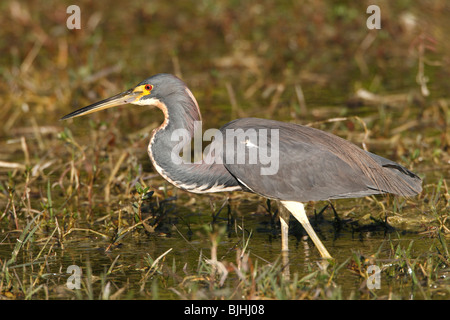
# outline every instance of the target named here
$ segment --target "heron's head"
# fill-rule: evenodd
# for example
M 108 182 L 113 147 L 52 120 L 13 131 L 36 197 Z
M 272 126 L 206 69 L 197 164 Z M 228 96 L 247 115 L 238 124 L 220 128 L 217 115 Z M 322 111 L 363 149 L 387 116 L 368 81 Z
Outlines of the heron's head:
M 82 108 L 64 116 L 61 120 L 68 119 L 85 115 L 112 107 L 126 104 L 143 105 L 160 105 L 163 100 L 169 98 L 175 94 L 180 93 L 189 95 L 190 93 L 183 81 L 172 75 L 168 74 L 157 74 L 143 81 L 136 86 L 135 87 L 111 97 Z M 192 99 L 196 99 L 192 95 Z

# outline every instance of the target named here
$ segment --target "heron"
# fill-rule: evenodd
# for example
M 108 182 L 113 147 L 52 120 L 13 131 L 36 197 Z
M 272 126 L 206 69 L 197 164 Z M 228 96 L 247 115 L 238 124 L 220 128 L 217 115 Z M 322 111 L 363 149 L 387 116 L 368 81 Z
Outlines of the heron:
M 163 178 L 176 187 L 189 192 L 202 194 L 207 193 L 239 191 L 254 193 L 266 198 L 280 202 L 279 218 L 281 227 L 281 252 L 288 252 L 288 242 L 289 220 L 291 214 L 301 223 L 323 259 L 333 259 L 315 232 L 308 219 L 304 206 L 305 202 L 362 197 L 380 194 L 392 194 L 409 198 L 422 192 L 422 180 L 417 175 L 398 163 L 364 150 L 347 140 L 327 132 L 312 127 L 266 119 L 254 118 L 240 118 L 226 124 L 216 131 L 209 141 L 213 141 L 204 149 L 202 160 L 188 161 L 188 157 L 181 156 L 181 149 L 188 145 L 194 137 L 196 124 L 202 120 L 198 102 L 184 81 L 173 75 L 161 73 L 150 77 L 128 90 L 65 115 L 61 120 L 70 119 L 113 107 L 126 104 L 158 107 L 164 114 L 164 122 L 152 132 L 148 149 L 149 157 L 155 169 Z M 271 169 L 267 161 L 267 153 L 274 156 Z M 184 139 L 173 139 L 176 132 L 182 132 Z

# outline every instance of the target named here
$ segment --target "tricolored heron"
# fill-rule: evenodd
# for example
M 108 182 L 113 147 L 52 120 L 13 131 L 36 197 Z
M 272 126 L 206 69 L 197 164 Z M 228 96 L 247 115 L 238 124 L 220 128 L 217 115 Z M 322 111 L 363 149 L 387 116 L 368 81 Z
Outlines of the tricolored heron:
M 235 120 L 223 126 L 217 131 L 226 139 L 214 139 L 204 153 L 207 157 L 200 161 L 174 161 L 173 156 L 194 137 L 195 121 L 201 121 L 201 115 L 196 99 L 183 81 L 171 74 L 157 74 L 145 80 L 132 89 L 75 111 L 61 118 L 69 119 L 119 105 L 127 104 L 157 106 L 165 115 L 164 123 L 153 131 L 148 148 L 150 159 L 158 173 L 173 185 L 184 190 L 195 193 L 205 193 L 231 191 L 241 191 L 252 192 L 267 198 L 278 200 L 302 225 L 316 246 L 323 258 L 332 258 L 312 228 L 305 212 L 303 202 L 336 199 L 362 197 L 370 195 L 390 193 L 406 197 L 415 195 L 421 192 L 422 181 L 418 176 L 397 163 L 361 149 L 348 141 L 327 132 L 301 125 L 257 118 L 244 118 Z M 251 149 L 269 153 L 269 148 L 277 154 L 275 170 L 272 174 L 262 173 L 265 163 L 259 160 L 249 162 Z M 282 242 L 282 251 L 288 252 L 288 233 L 289 213 L 281 210 L 280 218 Z M 249 141 L 249 131 L 266 134 L 265 139 Z M 186 132 L 188 138 L 180 144 L 179 139 L 173 138 L 176 131 Z M 235 155 L 239 152 L 244 152 L 244 161 L 236 161 L 236 158 L 226 158 L 230 152 Z M 239 130 L 245 134 L 228 137 L 226 133 Z M 267 134 L 268 130 L 275 133 L 268 138 Z M 216 161 L 205 161 L 209 157 L 213 157 Z

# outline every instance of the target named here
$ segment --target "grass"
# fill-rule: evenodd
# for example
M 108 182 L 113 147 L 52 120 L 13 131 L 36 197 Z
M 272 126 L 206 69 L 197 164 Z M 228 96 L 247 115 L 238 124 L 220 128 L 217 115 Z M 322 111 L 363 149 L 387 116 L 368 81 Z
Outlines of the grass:
M 65 26 L 67 3 L 50 1 L 43 5 L 6 1 L 0 5 L 1 90 L 0 167 L 0 299 L 419 299 L 446 299 L 450 298 L 448 240 L 450 236 L 448 174 L 450 167 L 450 115 L 447 80 L 450 73 L 447 42 L 448 6 L 445 1 L 380 4 L 383 17 L 381 31 L 367 32 L 364 4 L 338 4 L 317 1 L 307 5 L 245 2 L 231 7 L 226 1 L 203 1 L 187 7 L 184 1 L 144 3 L 115 2 L 115 6 L 82 5 L 82 30 L 68 31 Z M 70 122 L 57 121 L 66 113 L 129 88 L 157 72 L 171 72 L 183 77 L 197 97 L 206 123 L 215 128 L 237 117 L 256 116 L 311 125 L 338 135 L 401 163 L 424 178 L 423 192 L 416 198 L 372 197 L 326 203 L 308 203 L 307 211 L 315 228 L 336 259 L 326 267 L 317 264 L 317 254 L 299 225 L 292 221 L 290 232 L 290 279 L 283 277 L 276 206 L 257 196 L 243 193 L 201 196 L 181 192 L 165 182 L 151 167 L 146 152 L 150 132 L 163 121 L 159 112 L 138 107 L 120 108 Z M 81 289 L 71 290 L 67 286 L 70 265 L 82 268 Z M 371 265 L 380 269 L 381 289 L 368 289 Z M 414 24 L 405 23 L 408 14 L 415 16 Z
M 320 267 L 314 262 L 305 265 L 306 269 L 301 275 L 296 272 L 288 279 L 282 276 L 283 265 L 277 260 L 272 263 L 266 263 L 253 255 L 248 248 L 249 239 L 235 250 L 235 259 L 217 260 L 217 244 L 220 237 L 226 236 L 226 226 L 218 227 L 204 226 L 204 236 L 210 240 L 210 252 L 200 251 L 196 265 L 188 267 L 174 257 L 170 258 L 171 248 L 157 257 L 146 254 L 141 267 L 133 266 L 119 255 L 101 271 L 94 272 L 89 259 L 82 267 L 83 273 L 80 290 L 69 290 L 65 284 L 69 277 L 64 269 L 57 273 L 45 273 L 46 269 L 54 269 L 50 252 L 55 249 L 51 246 L 44 260 L 40 254 L 47 244 L 45 244 L 38 255 L 29 257 L 29 263 L 16 263 L 17 255 L 22 245 L 27 246 L 33 233 L 37 228 L 36 221 L 31 221 L 21 235 L 10 259 L 2 267 L 2 294 L 4 298 L 53 298 L 102 299 L 144 298 L 151 299 L 247 299 L 401 299 L 408 295 L 414 299 L 448 299 L 448 268 L 449 254 L 442 234 L 432 242 L 428 249 L 417 254 L 413 241 L 385 240 L 373 255 L 364 257 L 356 251 L 344 261 L 334 262 L 325 267 Z M 371 290 L 365 285 L 369 278 L 368 268 L 375 265 L 379 268 L 382 290 Z M 121 280 L 121 274 L 131 274 L 136 277 L 139 290 L 127 281 Z M 353 283 L 353 289 L 349 290 L 348 281 Z
M 37 298 L 116 299 L 130 298 L 163 299 L 372 299 L 400 299 L 412 293 L 415 299 L 448 299 L 448 263 L 450 258 L 447 245 L 448 229 L 444 224 L 423 232 L 423 236 L 413 241 L 404 241 L 401 234 L 390 233 L 377 250 L 368 256 L 363 252 L 354 251 L 347 258 L 343 255 L 326 267 L 319 267 L 314 260 L 305 262 L 300 270 L 295 267 L 289 280 L 283 277 L 283 266 L 279 257 L 271 263 L 249 248 L 255 246 L 252 232 L 245 232 L 245 228 L 235 220 L 233 225 L 226 219 L 207 224 L 195 231 L 193 238 L 201 241 L 200 246 L 191 243 L 183 234 L 189 234 L 180 224 L 176 227 L 181 236 L 171 236 L 160 231 L 172 212 L 164 207 L 164 202 L 156 204 L 148 193 L 148 187 L 136 185 L 136 201 L 131 203 L 128 221 L 123 217 L 125 209 L 94 221 L 86 229 L 74 226 L 61 229 L 60 220 L 69 219 L 69 224 L 79 225 L 81 218 L 66 216 L 61 217 L 59 210 L 54 210 L 58 218 L 50 216 L 52 202 L 49 197 L 42 213 L 35 215 L 18 234 L 17 240 L 9 259 L 2 261 L 0 288 L 4 298 L 25 299 Z M 92 270 L 91 254 L 86 254 L 83 270 L 82 284 L 80 290 L 70 290 L 65 286 L 69 276 L 65 270 L 70 262 L 65 261 L 66 252 L 72 252 L 78 241 L 86 236 L 73 236 L 78 233 L 90 234 L 95 241 L 102 241 L 96 246 L 112 258 L 106 263 L 97 261 L 101 267 Z M 136 243 L 136 238 L 149 237 L 171 237 L 193 248 L 189 250 L 189 257 L 196 251 L 197 259 L 187 261 L 175 254 L 173 250 L 182 250 L 183 244 L 155 255 L 138 250 L 130 254 L 140 257 L 138 263 L 125 256 L 131 253 L 127 250 L 121 250 L 121 244 L 129 242 Z M 368 278 L 367 270 L 370 265 L 377 265 L 381 271 L 383 290 L 369 290 L 365 285 Z M 341 219 L 340 231 L 354 227 L 351 220 Z M 98 227 L 98 222 L 119 219 L 112 227 L 113 221 Z M 376 220 L 370 231 L 382 230 Z M 148 214 L 147 209 L 154 213 L 143 219 L 138 215 Z M 99 259 L 96 253 L 94 259 Z

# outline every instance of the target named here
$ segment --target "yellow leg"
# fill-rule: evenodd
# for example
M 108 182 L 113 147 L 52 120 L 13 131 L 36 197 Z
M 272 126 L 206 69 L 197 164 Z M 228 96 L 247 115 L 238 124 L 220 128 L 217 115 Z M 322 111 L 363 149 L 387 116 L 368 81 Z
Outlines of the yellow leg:
M 280 205 L 279 208 L 279 216 L 281 227 L 281 233 L 282 249 L 280 249 L 284 252 L 288 252 L 288 241 L 289 221 L 290 214 L 285 208 L 285 207 Z
M 279 203 L 278 208 L 279 212 L 279 216 L 281 227 L 281 250 L 283 266 L 283 274 L 286 280 L 290 278 L 289 261 L 288 239 L 289 223 L 290 213 L 286 209 L 286 208 Z
M 302 225 L 312 240 L 319 251 L 322 257 L 326 259 L 332 259 L 331 255 L 329 254 L 327 250 L 318 237 L 310 224 L 304 209 L 304 205 L 300 202 L 290 201 L 280 201 L 292 214 Z

